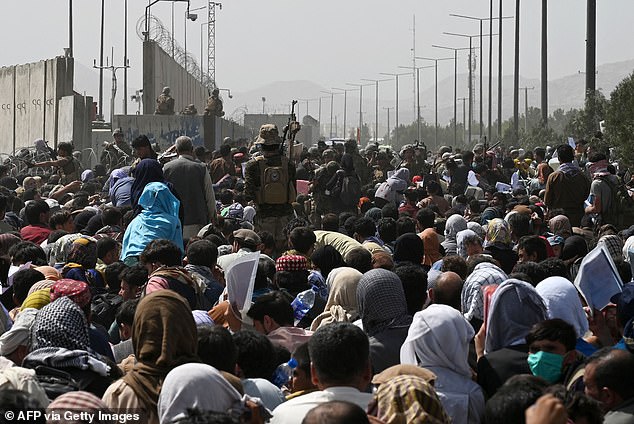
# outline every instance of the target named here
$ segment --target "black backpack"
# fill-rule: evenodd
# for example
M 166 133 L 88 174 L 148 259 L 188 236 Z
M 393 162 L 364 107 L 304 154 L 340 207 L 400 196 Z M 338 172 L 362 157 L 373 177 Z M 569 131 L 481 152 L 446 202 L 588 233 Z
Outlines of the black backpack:
M 115 320 L 116 314 L 124 299 L 120 295 L 112 293 L 105 293 L 97 295 L 93 298 L 91 306 L 92 317 L 91 320 L 95 323 L 103 326 L 107 331 Z
M 607 211 L 602 211 L 601 216 L 601 225 L 606 224 L 611 224 L 620 229 L 627 228 L 634 224 L 634 200 L 630 195 L 627 186 L 619 181 L 617 185 L 608 178 L 600 178 L 600 180 L 604 182 L 610 187 L 611 193 L 611 200 L 610 205 Z
M 340 192 L 339 197 L 342 203 L 346 206 L 356 206 L 358 203 L 362 193 L 360 180 L 357 175 L 345 175 L 342 179 Z

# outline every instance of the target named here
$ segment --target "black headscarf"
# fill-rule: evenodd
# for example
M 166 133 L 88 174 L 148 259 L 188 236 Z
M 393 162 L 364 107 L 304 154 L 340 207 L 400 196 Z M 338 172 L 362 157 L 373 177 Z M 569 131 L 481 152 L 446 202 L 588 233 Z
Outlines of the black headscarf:
M 142 159 L 134 169 L 133 172 L 134 181 L 131 187 L 131 203 L 133 210 L 137 207 L 139 199 L 146 185 L 152 182 L 157 182 L 166 183 L 161 165 L 156 159 Z
M 341 161 L 341 166 L 344 171 L 346 174 L 350 174 L 355 173 L 355 170 L 352 155 L 346 153 L 342 156 Z
M 416 264 L 422 264 L 424 253 L 424 245 L 422 239 L 414 233 L 405 233 L 396 239 L 393 258 L 395 263 L 403 262 L 407 261 Z
M 562 251 L 561 260 L 567 260 L 573 258 L 576 256 L 581 257 L 585 256 L 588 252 L 588 247 L 586 242 L 584 238 L 578 235 L 572 235 L 565 240 L 564 246 Z
M 331 245 L 326 245 L 319 248 L 314 251 L 311 257 L 311 261 L 319 268 L 324 279 L 326 279 L 331 270 L 340 267 L 347 266 L 339 252 Z

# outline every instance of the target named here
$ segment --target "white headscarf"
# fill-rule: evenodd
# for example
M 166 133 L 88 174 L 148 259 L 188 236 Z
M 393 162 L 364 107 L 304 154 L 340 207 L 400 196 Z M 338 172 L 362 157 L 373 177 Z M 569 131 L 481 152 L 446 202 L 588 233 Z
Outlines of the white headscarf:
M 582 337 L 588 332 L 589 328 L 588 320 L 583 309 L 578 292 L 572 282 L 563 277 L 555 276 L 545 279 L 536 286 L 536 290 L 543 299 L 547 309 L 549 319 L 558 318 L 563 320 L 570 324 L 574 327 L 578 337 Z
M 459 232 L 467 229 L 467 221 L 460 215 L 456 214 L 449 217 L 446 222 L 445 227 L 445 240 L 455 241 L 458 233 Z
M 29 341 L 31 333 L 31 328 L 39 311 L 38 309 L 30 308 L 26 308 L 18 314 L 13 325 L 10 329 L 0 336 L 0 355 L 5 356 L 10 354 L 16 350 L 20 346 L 29 346 Z
M 469 343 L 473 338 L 475 333 L 472 327 L 459 311 L 447 305 L 432 304 L 426 309 L 415 314 L 406 339 L 403 344 L 400 352 L 401 364 L 412 364 L 424 367 L 440 367 L 449 369 L 467 378 L 471 378 L 471 372 L 468 362 Z
M 329 274 L 326 281 L 329 290 L 327 302 L 323 313 L 316 317 L 311 324 L 311 330 L 314 331 L 321 326 L 335 322 L 351 322 L 355 320 L 359 317 L 356 295 L 357 285 L 363 274 L 354 268 L 346 267 L 340 267 L 332 270 Z
M 468 256 L 465 240 L 470 239 L 476 237 L 480 238 L 473 230 L 467 229 L 458 232 L 456 237 L 457 243 L 457 254 L 466 260 Z M 479 240 L 482 242 L 482 239 Z
M 188 363 L 175 368 L 167 374 L 162 386 L 157 406 L 160 423 L 170 423 L 176 419 L 183 417 L 188 408 L 196 408 L 201 411 L 209 411 L 226 412 L 241 400 L 241 396 L 233 386 L 224 378 L 220 372 L 210 365 L 198 363 Z
M 625 262 L 629 263 L 634 277 L 634 235 L 627 238 L 624 244 L 622 251 Z
M 488 314 L 485 344 L 485 354 L 507 347 L 524 343 L 526 337 L 533 325 L 548 318 L 546 307 L 542 299 L 533 286 L 525 282 L 515 279 L 508 279 L 499 286 L 492 297 Z

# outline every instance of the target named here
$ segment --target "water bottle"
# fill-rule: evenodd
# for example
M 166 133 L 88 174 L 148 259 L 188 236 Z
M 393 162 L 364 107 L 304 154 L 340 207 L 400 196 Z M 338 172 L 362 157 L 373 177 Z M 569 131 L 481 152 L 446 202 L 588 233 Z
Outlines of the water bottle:
M 292 376 L 293 371 L 298 365 L 296 358 L 291 358 L 287 363 L 283 363 L 278 366 L 275 371 L 273 377 L 273 382 L 277 387 L 281 388 L 287 384 L 290 380 Z
M 312 285 L 311 289 L 300 292 L 296 297 L 291 304 L 294 312 L 295 324 L 296 326 L 313 306 L 315 301 L 315 293 L 316 289 Z

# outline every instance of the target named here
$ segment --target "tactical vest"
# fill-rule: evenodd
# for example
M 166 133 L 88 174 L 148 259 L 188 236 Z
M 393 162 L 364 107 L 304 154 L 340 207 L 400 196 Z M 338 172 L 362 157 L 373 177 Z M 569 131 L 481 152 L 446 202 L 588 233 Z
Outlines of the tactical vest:
M 282 156 L 280 165 L 267 165 L 266 161 L 264 157 L 257 158 L 260 176 L 260 188 L 256 193 L 256 200 L 258 204 L 289 204 L 295 200 L 296 196 L 296 189 L 290 184 L 288 168 L 288 157 Z

